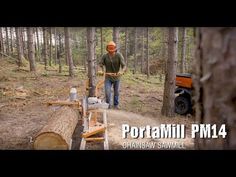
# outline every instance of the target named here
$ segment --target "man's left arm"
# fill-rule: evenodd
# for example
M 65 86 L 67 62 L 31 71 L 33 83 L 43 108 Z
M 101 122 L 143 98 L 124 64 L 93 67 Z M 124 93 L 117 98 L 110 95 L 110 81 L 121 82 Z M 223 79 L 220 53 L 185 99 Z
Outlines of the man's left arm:
M 120 62 L 122 70 L 123 71 L 118 72 L 121 74 L 124 74 L 125 73 L 127 68 L 126 65 L 125 61 L 124 60 L 124 56 L 123 58 L 122 54 L 118 55 L 120 56 Z

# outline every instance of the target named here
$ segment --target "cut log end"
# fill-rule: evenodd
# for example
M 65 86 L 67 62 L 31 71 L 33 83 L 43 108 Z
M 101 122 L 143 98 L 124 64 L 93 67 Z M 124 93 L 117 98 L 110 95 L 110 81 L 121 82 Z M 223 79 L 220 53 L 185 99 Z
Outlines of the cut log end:
M 59 135 L 53 132 L 45 132 L 47 133 L 39 134 L 36 138 L 36 139 L 34 143 L 34 149 L 37 150 L 48 150 L 52 149 L 57 150 L 68 150 L 69 148 L 69 147 L 65 140 Z

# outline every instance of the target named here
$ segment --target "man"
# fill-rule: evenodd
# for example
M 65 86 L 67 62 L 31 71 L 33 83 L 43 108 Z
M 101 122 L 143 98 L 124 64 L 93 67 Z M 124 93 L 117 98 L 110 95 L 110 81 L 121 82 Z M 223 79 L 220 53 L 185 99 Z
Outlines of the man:
M 115 109 L 119 109 L 119 94 L 120 78 L 122 74 L 126 71 L 126 66 L 124 60 L 124 59 L 121 53 L 117 52 L 116 44 L 112 41 L 110 42 L 109 42 L 106 48 L 106 49 L 108 53 L 103 55 L 100 62 L 100 66 L 102 67 L 102 70 L 105 75 L 105 91 L 106 103 L 110 104 L 109 105 L 109 108 L 111 108 L 111 88 L 113 84 L 114 92 L 114 107 Z M 120 69 L 120 68 L 122 68 L 121 72 Z

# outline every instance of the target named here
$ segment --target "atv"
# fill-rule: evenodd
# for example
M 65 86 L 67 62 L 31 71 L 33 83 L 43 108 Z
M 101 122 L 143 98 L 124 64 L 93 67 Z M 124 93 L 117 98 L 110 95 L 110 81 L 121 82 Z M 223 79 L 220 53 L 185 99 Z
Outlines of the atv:
M 175 112 L 181 115 L 185 115 L 189 113 L 192 113 L 192 92 L 193 88 L 192 83 L 192 75 L 188 73 L 184 73 L 186 74 L 177 74 L 176 77 L 176 84 L 175 95 L 176 93 L 175 102 Z

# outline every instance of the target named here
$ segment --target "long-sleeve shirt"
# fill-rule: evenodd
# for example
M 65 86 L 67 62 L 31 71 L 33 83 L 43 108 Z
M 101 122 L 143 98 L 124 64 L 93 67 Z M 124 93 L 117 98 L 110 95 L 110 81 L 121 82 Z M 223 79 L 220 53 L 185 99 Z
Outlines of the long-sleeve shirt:
M 107 73 L 118 73 L 120 69 L 120 67 L 124 68 L 126 64 L 125 63 L 124 58 L 121 53 L 117 52 L 114 54 L 115 55 L 111 57 L 108 53 L 103 55 L 100 62 L 99 63 L 100 67 L 105 66 L 106 72 Z M 113 76 L 106 75 L 106 78 L 111 79 L 113 81 L 119 80 L 120 78 L 120 76 L 117 77 Z

